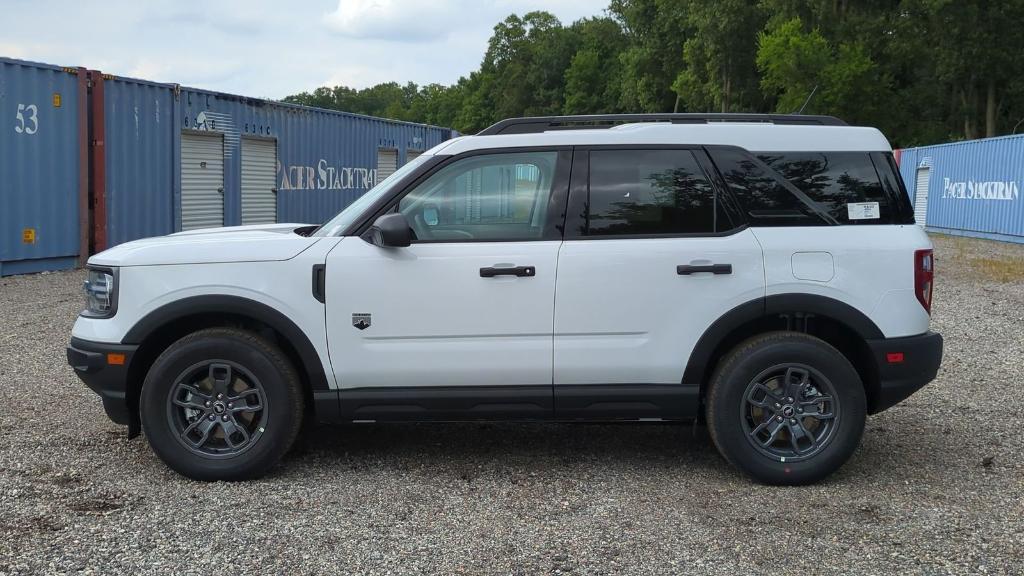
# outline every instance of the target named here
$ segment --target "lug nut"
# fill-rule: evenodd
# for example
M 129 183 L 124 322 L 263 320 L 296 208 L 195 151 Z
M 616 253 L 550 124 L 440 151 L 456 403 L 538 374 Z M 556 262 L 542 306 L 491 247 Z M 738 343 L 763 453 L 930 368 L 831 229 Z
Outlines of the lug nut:
M 782 416 L 778 416 L 777 419 L 778 422 L 782 422 L 783 421 L 783 417 Z
M 223 415 L 225 416 L 222 416 L 222 421 L 226 422 L 228 419 L 227 415 Z
M 793 401 L 793 399 L 789 397 L 788 397 L 785 399 L 786 403 L 792 403 Z
M 790 423 L 795 425 L 797 423 L 796 419 L 792 419 L 791 418 Z
M 230 403 L 230 401 L 227 405 L 228 409 L 233 408 L 233 403 Z
M 780 408 L 781 406 L 781 404 L 779 403 L 775 403 L 775 408 Z
M 208 418 L 211 421 L 215 420 L 215 415 L 211 414 L 210 414 Z
M 211 403 L 208 399 L 205 403 L 206 408 L 211 406 Z
M 223 398 L 223 394 L 221 393 L 217 395 L 218 400 Z
M 797 412 L 799 413 L 803 413 L 803 409 L 801 408 L 797 408 Z

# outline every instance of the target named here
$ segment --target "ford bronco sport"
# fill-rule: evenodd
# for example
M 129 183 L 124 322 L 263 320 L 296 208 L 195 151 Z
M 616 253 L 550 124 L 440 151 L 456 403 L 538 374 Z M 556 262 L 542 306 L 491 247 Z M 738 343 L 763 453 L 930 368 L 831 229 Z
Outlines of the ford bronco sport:
M 867 414 L 886 410 L 936 377 L 943 340 L 929 329 L 933 274 L 932 243 L 918 225 L 887 141 L 879 131 L 820 116 L 668 114 L 506 119 L 474 136 L 451 139 L 411 161 L 320 227 L 287 223 L 191 231 L 125 243 L 89 258 L 85 308 L 74 327 L 67 358 L 81 379 L 101 396 L 107 415 L 135 435 L 144 431 L 155 453 L 180 474 L 204 480 L 252 478 L 265 472 L 289 450 L 303 423 L 490 420 L 577 421 L 704 421 L 723 458 L 760 482 L 795 485 L 817 481 L 839 468 L 859 445 Z

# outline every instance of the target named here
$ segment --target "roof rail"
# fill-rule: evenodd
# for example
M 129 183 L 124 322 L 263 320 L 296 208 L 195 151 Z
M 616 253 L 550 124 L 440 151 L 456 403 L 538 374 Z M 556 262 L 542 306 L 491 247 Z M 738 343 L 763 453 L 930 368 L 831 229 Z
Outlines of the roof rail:
M 699 124 L 718 122 L 754 122 L 795 125 L 848 126 L 846 122 L 831 116 L 805 115 L 722 113 L 677 113 L 649 114 L 612 114 L 513 118 L 500 121 L 479 132 L 478 135 L 520 134 L 544 132 L 550 130 L 591 129 L 609 128 L 619 124 L 632 123 L 648 123 Z

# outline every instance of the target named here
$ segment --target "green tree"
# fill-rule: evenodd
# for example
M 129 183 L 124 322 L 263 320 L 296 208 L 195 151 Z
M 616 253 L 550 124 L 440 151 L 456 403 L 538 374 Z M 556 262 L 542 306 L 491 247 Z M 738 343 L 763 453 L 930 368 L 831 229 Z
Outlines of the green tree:
M 683 47 L 682 56 L 685 67 L 677 76 L 672 86 L 685 109 L 696 111 L 763 111 L 765 105 L 759 86 L 759 79 L 755 59 L 757 48 L 757 32 L 764 28 L 766 16 L 756 0 L 691 0 L 688 5 L 687 20 L 692 32 Z
M 1017 57 L 1024 49 L 1024 0 L 610 0 L 605 16 L 584 19 L 567 26 L 546 11 L 509 16 L 496 25 L 479 67 L 449 86 L 390 82 L 366 88 L 322 87 L 285 98 L 289 102 L 453 127 L 469 134 L 501 119 L 512 116 L 625 112 L 712 111 L 793 113 L 812 95 L 804 112 L 837 115 L 852 123 L 879 126 L 897 147 L 1024 131 L 1024 59 Z
M 796 18 L 783 23 L 774 30 L 760 33 L 758 39 L 757 65 L 762 73 L 761 85 L 768 93 L 776 98 L 776 111 L 786 113 L 799 110 L 810 94 L 823 81 L 823 74 L 831 59 L 831 50 L 826 40 L 816 29 L 804 33 L 802 22 Z
M 622 66 L 619 57 L 627 45 L 626 37 L 618 23 L 609 18 L 583 19 L 572 26 L 572 31 L 579 36 L 579 47 L 565 72 L 565 91 L 563 113 L 568 114 L 583 114 L 612 113 L 620 111 Z
M 677 108 L 677 94 L 672 88 L 673 83 L 683 68 L 682 50 L 689 33 L 686 15 L 688 0 L 612 0 L 608 10 L 611 16 L 619 22 L 630 44 L 620 55 L 621 70 L 620 109 L 636 112 L 671 112 Z

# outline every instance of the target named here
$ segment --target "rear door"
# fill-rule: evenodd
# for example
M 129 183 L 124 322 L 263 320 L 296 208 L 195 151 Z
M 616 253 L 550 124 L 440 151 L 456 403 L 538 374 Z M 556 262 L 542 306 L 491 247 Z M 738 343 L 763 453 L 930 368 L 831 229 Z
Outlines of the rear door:
M 739 225 L 739 218 L 704 152 L 698 148 L 606 148 L 576 149 L 564 243 L 559 254 L 554 327 L 554 381 L 556 417 L 568 418 L 680 418 L 694 415 L 699 382 L 682 382 L 687 360 L 698 339 L 712 323 L 735 306 L 764 297 L 765 283 L 761 249 L 751 231 Z

